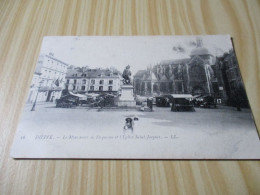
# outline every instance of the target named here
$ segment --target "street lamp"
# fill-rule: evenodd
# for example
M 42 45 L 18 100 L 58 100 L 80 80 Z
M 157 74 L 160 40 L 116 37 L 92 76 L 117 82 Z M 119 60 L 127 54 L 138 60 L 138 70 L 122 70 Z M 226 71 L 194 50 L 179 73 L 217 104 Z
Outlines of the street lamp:
M 35 100 L 31 109 L 31 111 L 35 111 L 35 108 L 38 95 L 40 87 L 41 87 L 41 85 L 44 81 L 45 80 L 41 80 L 39 83 L 39 84 L 36 96 Z

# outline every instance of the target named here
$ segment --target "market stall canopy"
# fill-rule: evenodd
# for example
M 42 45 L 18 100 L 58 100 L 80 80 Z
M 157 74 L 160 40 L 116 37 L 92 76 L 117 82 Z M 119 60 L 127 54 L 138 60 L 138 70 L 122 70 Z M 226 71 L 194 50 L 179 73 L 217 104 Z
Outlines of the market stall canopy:
M 100 96 L 100 94 L 90 93 L 85 95 L 88 97 L 93 97 L 91 98 L 95 97 Z
M 69 92 L 69 94 L 80 98 L 87 98 L 87 96 L 82 94 L 74 94 L 73 92 Z
M 194 97 L 190 94 L 172 94 L 170 95 L 174 98 L 192 98 Z

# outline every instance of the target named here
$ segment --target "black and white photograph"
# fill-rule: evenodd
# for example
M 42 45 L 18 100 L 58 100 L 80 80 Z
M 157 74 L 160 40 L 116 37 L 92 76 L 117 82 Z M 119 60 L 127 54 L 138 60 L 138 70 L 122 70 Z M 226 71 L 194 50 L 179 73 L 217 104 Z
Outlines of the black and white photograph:
M 44 37 L 41 49 L 27 94 L 22 115 L 18 126 L 11 153 L 11 157 L 15 158 L 96 159 L 260 159 L 260 142 L 239 68 L 239 65 L 230 35 L 206 35 L 202 36 L 54 36 Z

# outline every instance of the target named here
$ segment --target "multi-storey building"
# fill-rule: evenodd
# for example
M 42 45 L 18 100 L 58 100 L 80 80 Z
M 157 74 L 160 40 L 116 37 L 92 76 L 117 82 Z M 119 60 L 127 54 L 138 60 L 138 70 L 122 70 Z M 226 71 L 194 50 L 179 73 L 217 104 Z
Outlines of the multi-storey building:
M 118 71 L 114 70 L 106 69 L 86 69 L 82 68 L 84 69 L 70 69 L 67 74 L 66 77 L 66 83 L 65 87 L 68 91 L 72 91 L 76 93 L 109 93 L 117 95 L 120 93 L 120 85 L 122 80 L 121 75 Z
M 67 71 L 68 64 L 54 57 L 54 55 L 50 53 L 49 55 L 40 55 L 38 59 L 37 64 L 36 70 L 33 77 L 33 82 L 31 86 L 30 91 L 27 102 L 31 102 L 35 101 L 36 97 L 37 92 L 38 93 L 37 97 L 37 101 L 53 101 L 56 99 L 60 98 L 62 90 L 63 89 L 64 89 L 65 78 Z
M 33 75 L 32 81 L 30 87 L 27 100 L 26 103 L 33 103 L 36 99 L 36 98 L 38 91 L 41 79 L 40 78 L 41 74 L 41 70 L 36 67 L 36 69 Z
M 226 101 L 228 105 L 231 105 L 238 104 L 243 107 L 249 107 L 248 99 L 245 90 L 242 78 L 240 72 L 236 56 L 234 50 L 230 50 L 230 51 L 217 59 L 217 67 L 220 71 L 219 72 L 219 79 L 222 83 L 223 88 L 222 90 L 226 93 L 222 94 L 226 97 Z

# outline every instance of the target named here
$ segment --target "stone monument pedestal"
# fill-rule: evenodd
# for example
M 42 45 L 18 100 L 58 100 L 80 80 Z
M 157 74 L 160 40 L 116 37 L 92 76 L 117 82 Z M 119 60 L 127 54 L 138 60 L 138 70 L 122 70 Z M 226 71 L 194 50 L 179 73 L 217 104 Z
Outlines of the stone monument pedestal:
M 134 100 L 133 91 L 133 86 L 131 85 L 123 85 L 121 88 L 121 95 L 118 102 L 118 106 L 121 107 L 136 107 L 136 101 Z

